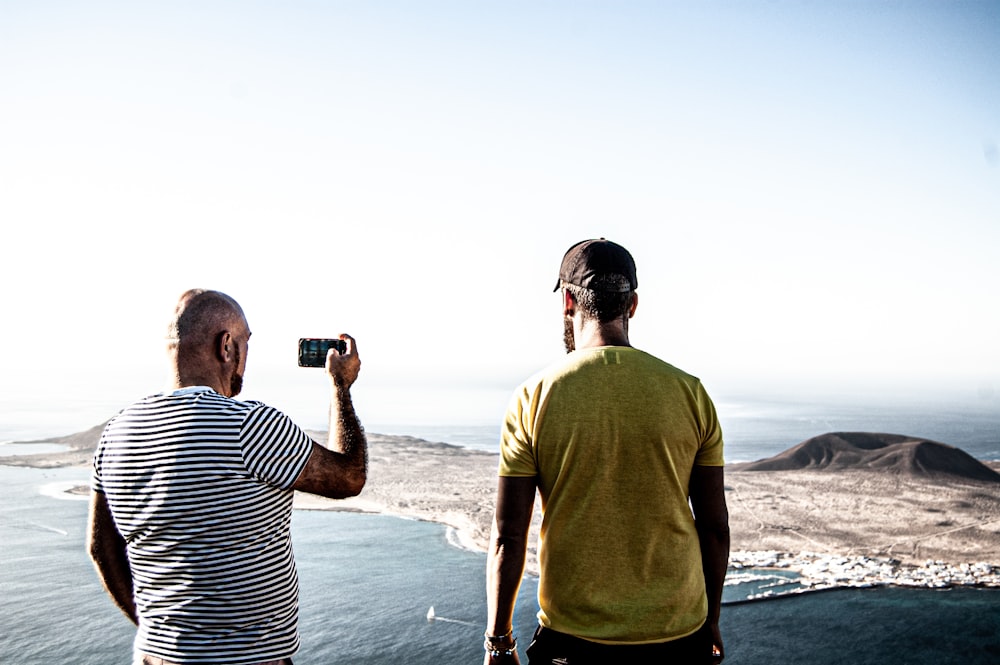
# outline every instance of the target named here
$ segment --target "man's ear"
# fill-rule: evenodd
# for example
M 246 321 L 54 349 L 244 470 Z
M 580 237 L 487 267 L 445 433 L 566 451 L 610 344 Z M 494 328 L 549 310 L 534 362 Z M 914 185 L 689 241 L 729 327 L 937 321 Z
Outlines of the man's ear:
M 564 316 L 572 318 L 575 314 L 575 310 L 576 304 L 573 296 L 568 289 L 563 288 L 561 291 L 563 298 L 563 304 Z
M 632 318 L 635 314 L 637 308 L 638 302 L 638 294 L 634 292 L 632 294 L 632 298 L 628 313 L 628 318 Z
M 226 363 L 230 361 L 233 353 L 234 339 L 229 331 L 222 331 L 216 336 L 215 352 L 218 358 L 221 362 Z

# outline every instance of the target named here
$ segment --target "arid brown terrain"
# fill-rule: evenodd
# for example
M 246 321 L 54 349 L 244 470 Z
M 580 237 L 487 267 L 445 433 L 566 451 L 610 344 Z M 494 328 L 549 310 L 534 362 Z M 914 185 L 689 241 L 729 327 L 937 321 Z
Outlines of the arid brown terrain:
M 933 559 L 955 564 L 970 562 L 1000 563 L 1000 482 L 994 478 L 1000 463 L 982 464 L 950 446 L 922 450 L 923 440 L 887 435 L 842 433 L 819 436 L 766 461 L 729 466 L 725 472 L 733 550 L 767 550 L 897 558 L 907 563 Z M 301 494 L 296 500 L 299 508 L 379 512 L 452 525 L 467 548 L 486 549 L 493 512 L 497 455 L 409 437 L 370 434 L 370 469 L 368 485 L 359 497 L 339 502 Z M 54 440 L 70 447 L 67 452 L 0 458 L 0 463 L 41 467 L 88 465 L 101 428 Z M 320 441 L 324 434 L 312 433 Z

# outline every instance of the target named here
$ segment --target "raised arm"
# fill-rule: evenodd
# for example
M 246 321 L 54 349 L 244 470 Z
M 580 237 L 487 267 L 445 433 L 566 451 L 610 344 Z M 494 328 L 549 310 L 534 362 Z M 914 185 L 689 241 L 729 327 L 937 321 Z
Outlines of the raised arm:
M 329 417 L 329 432 L 327 448 L 314 443 L 312 452 L 306 465 L 293 486 L 294 489 L 333 498 L 344 498 L 357 495 L 363 490 L 367 477 L 367 441 L 351 400 L 350 389 L 360 372 L 360 362 L 354 339 L 347 335 L 340 335 L 347 343 L 347 348 L 342 355 L 333 350 L 328 353 L 325 369 L 330 380 L 331 394 Z
M 708 602 L 708 622 L 711 628 L 715 645 L 719 649 L 715 660 L 720 663 L 724 655 L 724 649 L 719 626 L 723 585 L 728 565 L 730 542 L 730 533 L 728 521 L 728 512 L 724 492 L 724 467 L 696 466 L 692 470 L 689 492 L 697 531 L 699 536 Z
M 104 492 L 91 491 L 91 496 L 87 536 L 87 549 L 103 586 L 118 607 L 134 624 L 138 624 L 137 613 L 134 598 L 133 580 L 127 556 L 126 543 L 116 526 Z
M 487 562 L 487 626 L 486 635 L 498 637 L 511 635 L 514 608 L 524 570 L 528 537 L 533 509 L 536 487 L 536 477 L 500 477 L 498 481 L 497 503 Z M 515 651 L 511 656 L 492 658 L 487 652 L 484 663 L 520 663 Z M 494 643 L 498 648 L 512 645 L 512 636 L 509 640 L 500 640 Z

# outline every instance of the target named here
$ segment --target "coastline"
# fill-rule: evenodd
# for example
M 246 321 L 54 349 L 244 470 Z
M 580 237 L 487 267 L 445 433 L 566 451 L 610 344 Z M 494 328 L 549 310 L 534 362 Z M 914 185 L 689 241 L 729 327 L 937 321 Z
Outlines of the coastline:
M 369 453 L 369 477 L 364 490 L 356 497 L 337 500 L 296 492 L 294 508 L 305 510 L 332 510 L 374 513 L 438 523 L 453 529 L 458 542 L 464 549 L 486 552 L 493 515 L 496 484 L 497 454 L 474 450 L 451 444 L 430 442 L 414 437 L 368 433 Z M 327 433 L 310 431 L 310 436 L 319 441 L 324 441 Z M 534 549 L 529 557 L 534 561 Z
M 937 588 L 956 585 L 1000 587 L 1000 495 L 995 484 L 970 481 L 935 481 L 874 470 L 803 471 L 750 471 L 735 463 L 726 468 L 726 490 L 732 536 L 731 568 L 777 568 L 797 573 L 800 589 L 775 592 L 775 596 L 831 588 L 889 585 Z M 486 552 L 495 501 L 497 454 L 406 436 L 369 434 L 369 482 L 359 497 L 337 500 L 297 493 L 294 506 L 301 510 L 329 510 L 374 513 L 438 523 L 451 528 L 461 548 Z M 0 464 L 45 468 L 88 465 L 102 426 L 78 434 L 43 441 L 67 446 L 60 452 L 0 458 Z M 526 572 L 537 576 L 537 540 L 540 502 L 536 501 Z M 324 432 L 309 432 L 318 441 L 326 440 Z M 1000 471 L 1000 463 L 992 462 L 988 466 Z

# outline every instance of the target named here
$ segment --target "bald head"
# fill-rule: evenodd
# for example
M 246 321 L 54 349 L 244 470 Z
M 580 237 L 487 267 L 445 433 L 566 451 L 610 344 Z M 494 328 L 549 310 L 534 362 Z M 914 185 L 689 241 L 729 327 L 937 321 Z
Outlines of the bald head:
M 186 347 L 198 347 L 212 343 L 219 332 L 232 329 L 235 325 L 245 321 L 242 309 L 234 299 L 222 292 L 200 289 L 193 289 L 187 291 L 180 296 L 168 330 L 168 339 L 170 343 Z
M 208 385 L 230 396 L 238 393 L 244 367 L 246 345 L 250 332 L 242 309 L 233 298 L 221 292 L 201 289 L 193 289 L 181 294 L 168 328 L 168 348 L 171 352 L 178 386 L 191 385 Z

